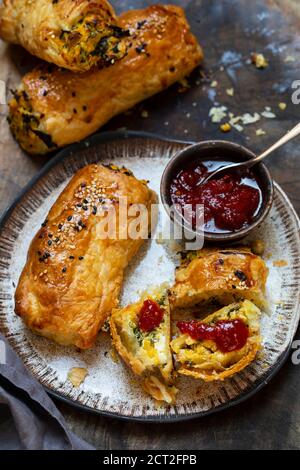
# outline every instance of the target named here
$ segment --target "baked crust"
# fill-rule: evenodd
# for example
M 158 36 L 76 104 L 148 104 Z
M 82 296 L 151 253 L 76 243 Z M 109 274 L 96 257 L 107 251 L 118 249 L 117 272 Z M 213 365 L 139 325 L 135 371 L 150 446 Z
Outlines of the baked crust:
M 115 12 L 107 0 L 95 0 L 91 1 L 85 0 L 4 0 L 0 8 L 0 37 L 9 42 L 21 45 L 31 53 L 42 59 L 75 72 L 84 72 L 95 66 L 106 66 L 123 57 L 126 53 L 126 48 L 123 39 L 128 34 L 118 26 L 118 22 Z
M 246 367 L 254 360 L 258 352 L 261 348 L 260 327 L 259 328 L 260 311 L 252 302 L 245 300 L 243 302 L 229 305 L 210 315 L 201 321 L 204 323 L 213 323 L 219 320 L 241 319 L 248 325 L 249 331 L 249 337 L 244 347 L 240 350 L 224 353 L 218 350 L 214 342 L 209 340 L 201 341 L 193 340 L 188 334 L 180 335 L 171 342 L 171 347 L 179 364 L 178 373 L 198 379 L 202 379 L 206 382 L 219 381 L 232 376 Z M 194 365 L 190 363 L 194 361 Z
M 123 226 L 119 216 L 120 212 L 119 203 L 121 197 L 127 197 L 128 204 L 142 204 L 147 208 L 149 219 L 146 229 L 150 229 L 151 204 L 156 202 L 156 195 L 143 181 L 139 181 L 125 169 L 119 169 L 114 166 L 90 165 L 79 170 L 58 198 L 32 242 L 29 250 L 26 264 L 22 272 L 15 294 L 15 311 L 34 332 L 64 345 L 74 345 L 81 349 L 91 348 L 99 331 L 113 308 L 117 307 L 119 294 L 123 279 L 124 270 L 143 242 L 143 238 L 134 239 L 121 233 Z M 105 239 L 103 234 L 112 209 L 116 212 L 116 233 L 111 232 Z M 133 218 L 128 216 L 128 227 Z M 147 238 L 148 233 L 143 235 Z
M 172 385 L 173 377 L 173 365 L 170 347 L 170 311 L 168 297 L 166 293 L 159 297 L 147 296 L 146 298 L 159 302 L 160 307 L 164 312 L 163 319 L 159 327 L 148 333 L 143 333 L 138 326 L 138 320 L 140 311 L 143 305 L 143 299 L 122 309 L 113 310 L 110 320 L 110 326 L 113 344 L 118 353 L 133 373 L 141 378 L 140 382 L 145 391 L 158 401 L 165 401 L 171 404 L 175 399 L 177 389 Z
M 132 10 L 119 17 L 119 26 L 131 33 L 127 39 L 128 53 L 124 58 L 108 68 L 88 72 L 80 75 L 51 66 L 40 67 L 25 75 L 20 86 L 9 103 L 10 109 L 9 119 L 12 132 L 23 149 L 28 152 L 37 154 L 45 153 L 84 138 L 97 130 L 114 116 L 129 109 L 139 102 L 165 89 L 191 72 L 203 59 L 202 51 L 196 39 L 192 34 L 182 9 L 178 7 L 157 5 L 141 10 Z
M 170 296 L 170 300 L 172 308 L 183 308 L 215 302 L 221 305 L 227 305 L 232 302 L 242 299 L 248 299 L 262 309 L 267 307 L 265 296 L 265 288 L 268 272 L 268 270 L 262 258 L 253 254 L 249 249 L 243 247 L 222 249 L 212 248 L 204 249 L 198 252 L 191 252 L 181 266 L 176 270 L 175 283 L 171 290 Z

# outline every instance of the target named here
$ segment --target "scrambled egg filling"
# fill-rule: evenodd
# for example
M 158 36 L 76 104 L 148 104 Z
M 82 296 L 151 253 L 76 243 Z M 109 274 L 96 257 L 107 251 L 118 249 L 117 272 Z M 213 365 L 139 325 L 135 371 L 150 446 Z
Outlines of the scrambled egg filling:
M 57 45 L 60 51 L 62 47 L 63 52 L 67 52 L 72 63 L 77 63 L 82 65 L 86 64 L 88 69 L 92 66 L 101 63 L 105 65 L 113 64 L 114 62 L 123 58 L 127 52 L 127 43 L 124 39 L 129 35 L 128 31 L 122 29 L 114 25 L 98 25 L 97 18 L 91 14 L 83 18 L 73 26 L 71 30 L 62 30 L 57 40 Z
M 171 347 L 176 356 L 177 362 L 186 366 L 195 368 L 199 370 L 209 370 L 222 371 L 240 361 L 247 353 L 250 342 L 258 340 L 259 330 L 259 322 L 260 310 L 251 302 L 247 300 L 241 303 L 229 305 L 216 312 L 203 320 L 203 323 L 213 324 L 220 320 L 231 320 L 240 319 L 249 327 L 249 337 L 246 344 L 242 349 L 225 353 L 221 352 L 214 341 L 208 340 L 197 341 L 193 339 L 187 334 L 180 335 L 171 342 Z
M 138 328 L 136 310 L 134 309 L 126 318 L 123 325 L 121 335 L 124 342 L 135 357 L 143 363 L 147 368 L 164 367 L 166 366 L 169 360 L 169 349 L 167 329 L 167 315 L 165 315 L 159 326 L 150 332 L 143 332 Z M 159 305 L 163 309 L 167 307 L 162 304 Z

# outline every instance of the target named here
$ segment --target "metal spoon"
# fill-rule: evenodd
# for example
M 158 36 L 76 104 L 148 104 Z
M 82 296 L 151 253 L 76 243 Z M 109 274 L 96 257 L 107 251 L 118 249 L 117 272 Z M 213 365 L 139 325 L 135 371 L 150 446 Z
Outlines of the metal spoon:
M 216 176 L 220 176 L 221 173 L 229 172 L 233 169 L 246 168 L 250 168 L 254 165 L 260 162 L 271 153 L 275 150 L 294 138 L 300 134 L 300 123 L 299 123 L 291 130 L 267 150 L 255 158 L 245 161 L 231 164 L 221 167 L 214 171 L 210 174 L 203 180 L 199 184 L 199 186 L 204 184 Z

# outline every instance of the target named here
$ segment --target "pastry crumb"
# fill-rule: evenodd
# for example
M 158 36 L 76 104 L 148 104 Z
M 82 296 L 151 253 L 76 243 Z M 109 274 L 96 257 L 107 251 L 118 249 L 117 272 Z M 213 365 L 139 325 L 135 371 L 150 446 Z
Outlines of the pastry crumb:
M 226 89 L 226 94 L 229 96 L 234 96 L 234 88 L 230 88 Z
M 119 359 L 116 351 L 113 347 L 110 351 L 110 355 L 112 360 L 114 363 L 118 363 L 119 361 Z
M 280 102 L 278 105 L 279 109 L 284 110 L 287 108 L 287 104 L 283 102 Z
M 288 262 L 285 260 L 274 260 L 273 262 L 273 266 L 276 267 L 284 267 L 288 265 Z
M 267 67 L 268 67 L 269 63 L 268 61 L 263 54 L 259 53 L 252 53 L 251 56 L 251 60 L 254 65 L 259 69 L 263 69 Z
M 214 88 L 218 86 L 218 82 L 215 80 L 213 80 L 210 85 L 210 86 Z
M 77 388 L 78 387 L 83 383 L 85 379 L 88 374 L 88 370 L 86 368 L 74 367 L 73 369 L 72 367 L 68 373 L 68 379 L 72 384 L 73 386 Z
M 141 117 L 144 118 L 148 118 L 149 116 L 149 114 L 147 110 L 143 110 L 141 113 Z
M 221 125 L 220 128 L 222 132 L 226 133 L 231 131 L 231 125 L 229 123 L 225 123 Z
M 266 135 L 266 133 L 263 129 L 259 128 L 261 129 L 257 129 L 256 132 L 256 136 L 261 136 Z
M 265 244 L 263 240 L 257 239 L 259 240 L 254 240 L 251 244 L 251 249 L 253 253 L 260 256 L 263 255 L 263 254 L 265 250 Z

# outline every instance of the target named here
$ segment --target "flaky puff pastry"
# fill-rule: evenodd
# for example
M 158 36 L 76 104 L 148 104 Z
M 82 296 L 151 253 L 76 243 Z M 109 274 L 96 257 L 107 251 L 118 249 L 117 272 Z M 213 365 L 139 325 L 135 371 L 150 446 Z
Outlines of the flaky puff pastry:
M 143 10 L 129 11 L 119 17 L 119 24 L 122 28 L 130 31 L 130 36 L 127 40 L 128 54 L 121 60 L 107 68 L 78 75 L 52 67 L 37 68 L 23 78 L 22 83 L 9 103 L 10 111 L 9 119 L 12 131 L 22 148 L 30 153 L 39 154 L 48 152 L 84 138 L 98 129 L 114 116 L 129 109 L 137 103 L 161 91 L 191 72 L 202 60 L 202 51 L 196 39 L 192 34 L 182 9 L 177 7 L 156 5 Z
M 171 343 L 171 347 L 179 366 L 177 369 L 178 373 L 208 382 L 222 380 L 231 376 L 242 370 L 252 362 L 261 348 L 260 325 L 260 319 L 261 311 L 251 302 L 247 300 L 242 302 L 229 305 L 210 315 L 200 322 L 213 326 L 217 321 L 240 320 L 248 327 L 249 335 L 245 345 L 240 349 L 228 352 L 222 352 L 213 340 L 204 340 L 200 341 L 192 338 L 187 334 L 179 334 Z
M 113 343 L 118 353 L 133 373 L 140 377 L 140 381 L 141 385 L 146 392 L 158 401 L 164 401 L 168 403 L 174 402 L 176 396 L 177 390 L 172 384 L 173 380 L 173 365 L 170 347 L 170 311 L 167 293 L 166 292 L 162 295 L 158 296 L 148 296 L 136 303 L 121 309 L 113 310 L 110 320 L 110 327 Z M 158 303 L 159 307 L 163 312 L 163 317 L 160 325 L 151 331 L 147 332 L 142 331 L 139 327 L 139 317 L 144 301 L 149 299 Z
M 79 170 L 55 202 L 41 228 L 32 241 L 25 266 L 22 272 L 15 294 L 15 311 L 34 332 L 64 345 L 74 345 L 82 349 L 91 348 L 99 331 L 113 308 L 117 307 L 119 293 L 122 283 L 124 270 L 147 236 L 150 228 L 151 205 L 156 201 L 156 194 L 147 187 L 146 183 L 138 180 L 126 170 L 98 165 L 91 165 Z M 128 216 L 128 226 L 124 221 L 124 215 L 120 216 L 121 200 L 123 207 L 126 202 L 129 207 L 147 209 L 147 218 L 142 232 L 137 236 L 130 232 L 132 223 L 137 220 L 133 210 Z M 111 223 L 114 211 L 116 215 L 116 224 Z
M 265 288 L 268 272 L 268 270 L 262 258 L 253 254 L 249 249 L 242 247 L 233 247 L 224 249 L 210 248 L 188 253 L 181 266 L 176 270 L 175 283 L 171 290 L 170 301 L 173 308 L 183 308 L 210 303 L 225 305 L 242 299 L 246 299 L 250 300 L 260 308 L 267 309 L 267 303 L 265 297 Z
M 119 27 L 116 15 L 108 1 L 104 0 L 4 0 L 0 10 L 0 37 L 9 42 L 21 45 L 31 53 L 47 61 L 76 72 L 83 72 L 89 70 L 96 65 L 100 67 L 106 65 L 112 64 L 126 54 L 126 45 L 123 39 L 129 33 Z

